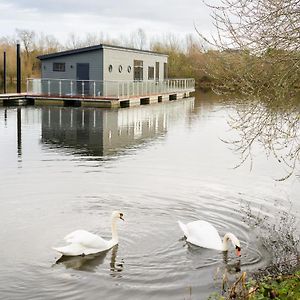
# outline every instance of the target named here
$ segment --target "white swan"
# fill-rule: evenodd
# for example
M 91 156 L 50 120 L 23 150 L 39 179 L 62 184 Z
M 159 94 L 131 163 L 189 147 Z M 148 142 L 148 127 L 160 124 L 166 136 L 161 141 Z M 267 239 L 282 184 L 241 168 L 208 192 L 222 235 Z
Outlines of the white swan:
M 118 244 L 118 237 L 116 225 L 116 221 L 121 218 L 124 222 L 123 213 L 115 211 L 112 214 L 112 240 L 105 240 L 99 236 L 84 230 L 77 230 L 65 236 L 64 240 L 70 244 L 63 247 L 53 247 L 53 249 L 57 251 L 66 256 L 73 256 L 94 254 L 108 250 L 117 244 Z
M 194 221 L 184 225 L 181 221 L 178 221 L 179 225 L 187 239 L 187 242 L 201 247 L 223 251 L 228 251 L 229 247 L 229 239 L 235 248 L 237 256 L 241 256 L 241 249 L 240 242 L 234 234 L 230 233 L 226 233 L 222 241 L 217 230 L 213 225 L 206 221 L 198 220 L 199 221 Z

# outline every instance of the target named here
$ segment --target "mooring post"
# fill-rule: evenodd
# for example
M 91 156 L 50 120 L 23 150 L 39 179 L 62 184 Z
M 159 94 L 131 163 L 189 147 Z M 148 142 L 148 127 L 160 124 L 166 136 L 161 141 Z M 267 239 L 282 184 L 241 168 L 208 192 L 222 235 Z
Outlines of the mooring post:
M 21 64 L 20 49 L 20 45 L 18 41 L 17 43 L 17 61 L 16 59 L 17 65 L 17 93 L 21 93 Z
M 17 108 L 17 153 L 19 158 L 21 158 L 22 154 L 22 129 L 21 112 L 21 108 Z
M 3 92 L 5 95 L 7 91 L 6 88 L 6 51 L 4 51 L 3 56 Z

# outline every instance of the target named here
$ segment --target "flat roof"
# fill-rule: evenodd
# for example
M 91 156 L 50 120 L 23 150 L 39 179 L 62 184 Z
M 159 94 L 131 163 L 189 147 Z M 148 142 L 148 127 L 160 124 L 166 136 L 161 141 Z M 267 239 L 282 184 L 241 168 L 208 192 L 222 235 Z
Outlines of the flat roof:
M 103 49 L 113 49 L 122 50 L 126 51 L 143 53 L 157 55 L 164 56 L 168 56 L 167 54 L 146 50 L 142 50 L 138 49 L 112 45 L 104 44 L 100 44 L 98 45 L 91 46 L 80 48 L 74 49 L 58 52 L 37 56 L 37 58 L 41 60 L 58 57 L 76 54 L 86 52 Z

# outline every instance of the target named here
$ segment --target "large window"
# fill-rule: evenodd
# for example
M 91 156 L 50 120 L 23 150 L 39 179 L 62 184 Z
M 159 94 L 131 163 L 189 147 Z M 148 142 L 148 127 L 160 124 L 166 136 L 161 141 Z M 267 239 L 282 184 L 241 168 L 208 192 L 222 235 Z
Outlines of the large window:
M 155 78 L 158 82 L 159 79 L 159 62 L 156 62 Z
M 141 60 L 134 60 L 134 80 L 141 81 L 143 80 L 143 61 Z
M 150 67 L 149 65 L 148 70 L 148 80 L 154 80 L 154 67 Z
M 53 71 L 60 72 L 65 72 L 65 63 L 53 63 Z
M 168 77 L 168 64 L 166 63 L 164 63 L 164 79 L 167 79 Z

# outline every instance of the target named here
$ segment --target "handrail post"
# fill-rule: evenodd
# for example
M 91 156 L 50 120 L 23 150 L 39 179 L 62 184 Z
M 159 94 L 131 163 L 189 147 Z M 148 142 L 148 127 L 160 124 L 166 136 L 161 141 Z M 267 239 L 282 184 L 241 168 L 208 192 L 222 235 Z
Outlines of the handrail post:
M 59 96 L 61 97 L 62 92 L 61 83 L 61 79 L 59 82 Z
M 70 93 L 72 97 L 73 95 L 73 82 L 71 79 L 70 84 Z
M 93 89 L 94 99 L 96 96 L 96 84 L 94 80 L 93 85 Z
M 82 81 L 82 97 L 84 97 L 84 81 Z
M 50 80 L 48 80 L 48 96 L 50 96 Z

